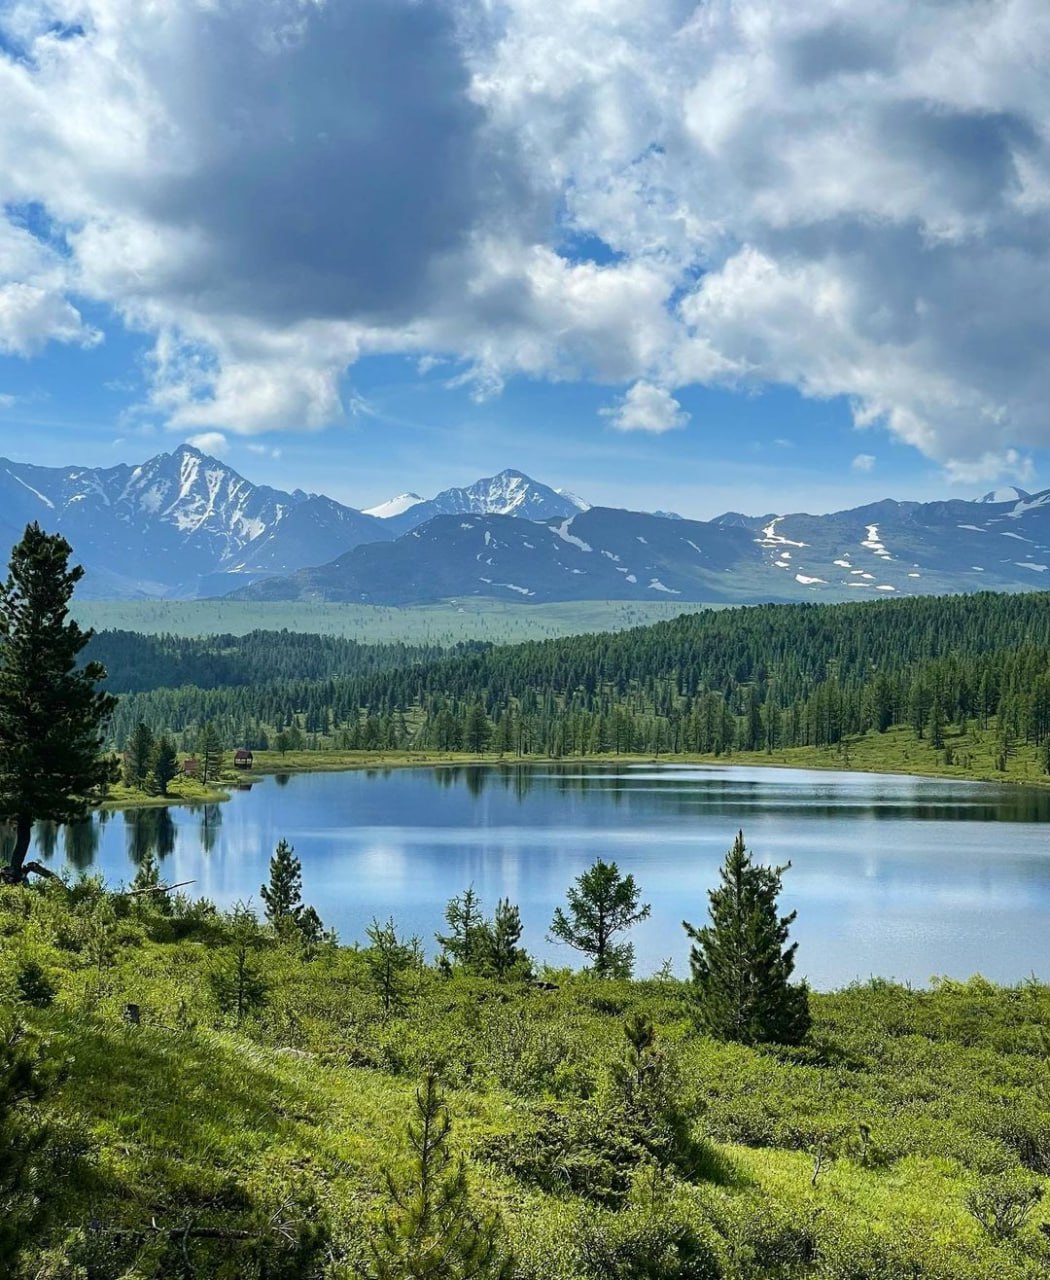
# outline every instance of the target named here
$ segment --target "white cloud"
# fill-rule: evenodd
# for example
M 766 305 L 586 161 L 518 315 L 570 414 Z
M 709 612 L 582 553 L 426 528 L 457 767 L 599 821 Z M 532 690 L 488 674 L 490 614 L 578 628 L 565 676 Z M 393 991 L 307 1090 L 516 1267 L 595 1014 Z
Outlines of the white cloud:
M 643 431 L 653 433 L 660 433 L 686 425 L 690 416 L 666 389 L 644 381 L 639 381 L 633 385 L 615 407 L 602 410 L 603 415 L 609 417 L 613 426 L 620 431 Z
M 1014 481 L 1022 485 L 1030 483 L 1034 476 L 1034 466 L 1031 458 L 1009 449 L 1002 452 L 988 451 L 977 457 L 966 460 L 949 460 L 945 467 L 945 475 L 950 483 L 970 486 L 981 483 L 993 484 L 1003 480 Z
M 225 435 L 220 432 L 205 432 L 187 437 L 187 443 L 204 453 L 216 457 L 222 457 L 228 452 L 229 443 Z
M 12 394 L 4 393 L 0 393 L 0 409 L 8 409 L 13 407 L 18 402 L 18 398 Z
M 102 341 L 102 333 L 84 324 L 79 312 L 62 295 L 27 284 L 16 282 L 0 285 L 0 354 L 30 356 L 37 354 L 51 341 L 70 343 L 88 347 Z
M 101 336 L 81 316 L 82 298 L 108 305 L 156 341 L 150 403 L 176 428 L 246 432 L 317 428 L 345 413 L 340 390 L 346 370 L 364 353 L 405 352 L 481 397 L 498 394 L 508 376 L 594 380 L 628 389 L 612 420 L 626 429 L 660 430 L 683 421 L 673 393 L 695 382 L 741 387 L 785 383 L 812 397 L 848 396 L 859 424 L 881 426 L 944 465 L 948 474 L 1015 474 L 1032 447 L 1049 446 L 1050 297 L 1050 9 L 1043 0 L 798 0 L 713 0 L 700 7 L 677 0 L 433 0 L 361 0 L 350 6 L 327 0 L 35 0 L 7 5 L 0 22 L 22 56 L 0 56 L 0 206 L 14 212 L 0 220 L 0 349 L 28 356 L 54 340 L 89 345 Z M 53 219 L 53 234 L 29 233 L 17 212 L 35 201 Z
M 873 470 L 876 464 L 876 457 L 870 454 L 860 453 L 855 456 L 852 461 L 851 466 L 854 470 L 865 472 L 869 472 Z

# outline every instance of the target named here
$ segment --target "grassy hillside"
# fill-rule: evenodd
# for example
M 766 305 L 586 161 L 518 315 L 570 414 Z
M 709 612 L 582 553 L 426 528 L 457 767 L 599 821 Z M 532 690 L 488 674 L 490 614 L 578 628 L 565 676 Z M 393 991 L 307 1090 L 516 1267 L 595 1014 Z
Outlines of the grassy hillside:
M 979 980 L 920 992 L 877 983 L 811 999 L 816 1022 L 809 1045 L 792 1051 L 718 1044 L 694 1030 L 687 985 L 673 981 L 607 982 L 557 974 L 555 990 L 408 967 L 397 1006 L 385 1014 L 370 953 L 325 943 L 304 951 L 255 932 L 246 954 L 261 997 L 241 1023 L 221 1008 L 214 973 L 229 976 L 236 964 L 236 926 L 199 905 L 106 895 L 89 883 L 74 889 L 0 889 L 0 992 L 56 1069 L 43 1101 L 23 1114 L 23 1127 L 51 1125 L 35 1158 L 52 1219 L 37 1226 L 23 1255 L 23 1274 L 60 1280 L 180 1277 L 346 1277 L 367 1275 L 370 1241 L 390 1203 L 384 1174 L 406 1172 L 404 1128 L 421 1071 L 439 1061 L 447 1084 L 454 1150 L 466 1158 L 471 1202 L 502 1217 L 517 1280 L 606 1280 L 617 1277 L 747 1280 L 1036 1280 L 1050 1269 L 1045 1206 L 1035 1203 L 1028 1221 L 1000 1239 L 977 1219 L 1034 1196 L 1050 1172 L 1050 989 L 1032 984 L 1001 990 Z M 638 1010 L 654 1020 L 659 1063 L 645 1106 L 623 1092 L 615 1067 L 625 1058 L 624 1018 Z M 139 1006 L 140 1026 L 123 1016 L 128 1002 Z

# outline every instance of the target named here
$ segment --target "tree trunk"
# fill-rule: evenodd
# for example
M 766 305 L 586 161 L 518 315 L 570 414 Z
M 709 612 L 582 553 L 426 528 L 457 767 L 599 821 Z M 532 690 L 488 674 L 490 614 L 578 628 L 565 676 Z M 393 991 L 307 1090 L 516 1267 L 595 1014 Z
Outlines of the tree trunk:
M 16 837 L 9 866 L 3 869 L 3 880 L 12 884 L 22 883 L 26 878 L 25 859 L 29 849 L 32 834 L 33 822 L 31 815 L 25 814 L 19 814 L 16 820 Z

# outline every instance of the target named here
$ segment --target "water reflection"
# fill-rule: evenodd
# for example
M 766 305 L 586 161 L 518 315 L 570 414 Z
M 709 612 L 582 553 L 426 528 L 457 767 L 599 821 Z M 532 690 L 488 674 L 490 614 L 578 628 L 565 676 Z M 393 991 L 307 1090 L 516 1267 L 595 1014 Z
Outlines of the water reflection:
M 36 832 L 37 854 L 82 869 L 93 865 L 109 882 L 126 881 L 146 855 L 168 860 L 165 878 L 195 881 L 195 890 L 224 905 L 258 894 L 276 841 L 287 837 L 303 861 L 304 893 L 346 940 L 360 938 L 371 917 L 394 914 L 404 931 L 431 938 L 448 899 L 472 882 L 490 909 L 504 895 L 519 903 L 532 953 L 562 964 L 574 959 L 545 942 L 551 915 L 572 879 L 596 857 L 613 858 L 635 875 L 654 911 L 635 937 L 640 972 L 650 972 L 671 953 L 684 973 L 687 953 L 680 919 L 702 917 L 724 853 L 739 826 L 761 862 L 794 862 L 785 884 L 785 906 L 798 909 L 799 967 L 820 986 L 878 974 L 924 983 L 935 972 L 964 977 L 978 969 L 1001 981 L 1048 969 L 1044 935 L 1050 912 L 1050 791 L 941 780 L 750 767 L 524 765 L 508 761 L 493 765 L 264 777 L 222 806 L 137 810 L 61 832 L 41 825 Z
M 176 829 L 171 810 L 167 807 L 149 807 L 136 810 L 128 810 L 123 813 L 125 828 L 127 855 L 132 867 L 139 869 L 151 855 L 160 861 L 172 855 L 175 847 Z

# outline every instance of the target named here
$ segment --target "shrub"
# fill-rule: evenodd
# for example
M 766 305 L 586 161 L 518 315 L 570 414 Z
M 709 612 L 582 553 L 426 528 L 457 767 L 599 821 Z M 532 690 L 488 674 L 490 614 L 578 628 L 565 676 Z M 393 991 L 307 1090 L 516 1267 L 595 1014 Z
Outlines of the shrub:
M 1002 1173 L 987 1176 L 968 1192 L 965 1203 L 969 1212 L 994 1240 L 1012 1239 L 1027 1223 L 1035 1207 L 1043 1197 L 1043 1187 L 1015 1173 Z

